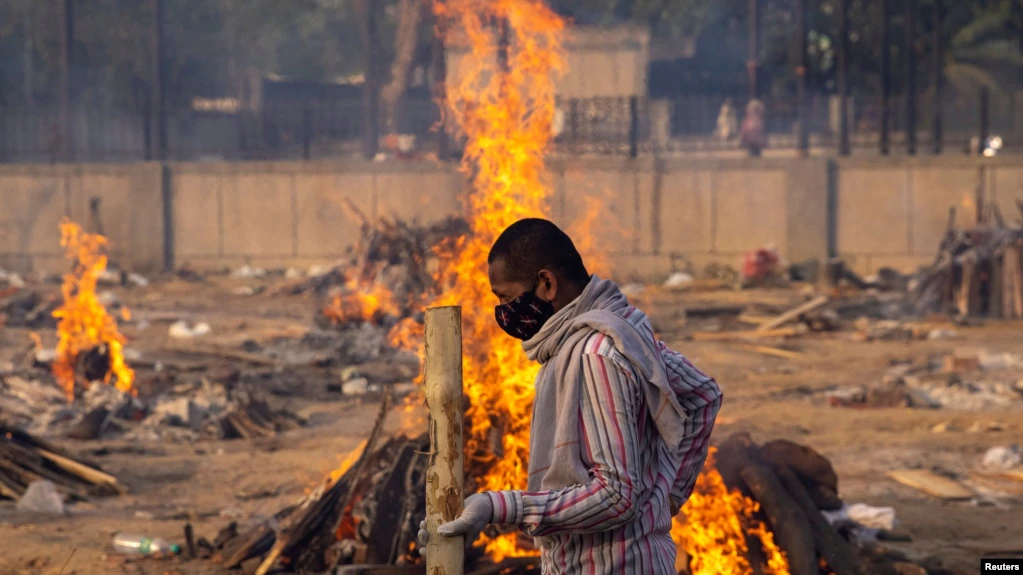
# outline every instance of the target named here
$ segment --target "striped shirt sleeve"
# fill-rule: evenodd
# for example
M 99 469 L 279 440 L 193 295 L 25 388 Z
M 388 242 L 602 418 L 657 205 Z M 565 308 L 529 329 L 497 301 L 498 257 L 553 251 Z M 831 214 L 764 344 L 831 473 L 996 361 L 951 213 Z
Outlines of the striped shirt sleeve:
M 519 525 L 528 535 L 539 537 L 568 532 L 575 534 L 605 531 L 630 523 L 636 517 L 638 502 L 639 468 L 638 410 L 642 407 L 637 386 L 629 374 L 608 357 L 595 353 L 583 354 L 580 411 L 580 429 L 581 453 L 591 473 L 588 483 L 562 489 L 537 492 L 510 491 L 490 492 L 495 523 Z
M 721 407 L 723 395 L 715 380 L 702 372 L 686 358 L 680 354 L 666 349 L 662 341 L 658 343 L 669 369 L 669 382 L 687 413 L 688 417 L 684 424 L 683 438 L 678 449 L 678 468 L 670 495 L 673 516 L 689 498 L 707 457 L 710 437 L 713 430 L 716 417 Z

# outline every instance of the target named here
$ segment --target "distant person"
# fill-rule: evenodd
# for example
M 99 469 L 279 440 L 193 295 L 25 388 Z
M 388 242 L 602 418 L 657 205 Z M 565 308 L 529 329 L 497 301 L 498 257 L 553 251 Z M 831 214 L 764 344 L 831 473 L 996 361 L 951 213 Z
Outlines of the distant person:
M 609 575 L 613 574 L 674 575 L 676 548 L 670 534 L 672 519 L 689 497 L 708 453 L 708 443 L 722 395 L 715 381 L 656 339 L 647 316 L 631 305 L 615 283 L 589 274 L 571 239 L 552 222 L 541 219 L 523 219 L 509 226 L 493 244 L 488 257 L 490 286 L 498 301 L 494 319 L 507 334 L 520 340 L 527 356 L 541 365 L 535 384 L 526 490 L 489 491 L 468 496 L 462 516 L 437 528 L 440 536 L 463 536 L 472 543 L 488 524 L 518 525 L 541 551 L 541 572 L 545 575 Z M 421 544 L 430 538 L 424 527 L 419 534 Z
M 742 124 L 741 139 L 741 145 L 748 150 L 750 155 L 754 157 L 759 157 L 767 144 L 764 114 L 765 109 L 763 104 L 760 100 L 754 99 L 749 102 L 746 108 L 746 113 Z
M 738 118 L 733 99 L 729 98 L 724 101 L 721 107 L 717 118 L 716 133 L 717 138 L 723 141 L 728 141 L 732 139 L 737 135 L 738 129 Z

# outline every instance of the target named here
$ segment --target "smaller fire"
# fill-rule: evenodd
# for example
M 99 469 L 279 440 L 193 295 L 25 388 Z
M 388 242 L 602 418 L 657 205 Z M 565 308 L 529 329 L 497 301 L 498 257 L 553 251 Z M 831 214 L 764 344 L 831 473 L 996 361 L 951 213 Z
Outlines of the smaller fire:
M 349 280 L 343 292 L 335 296 L 330 305 L 322 310 L 324 315 L 337 325 L 355 321 L 371 321 L 379 315 L 399 315 L 399 307 L 394 300 L 393 295 L 386 287 L 372 282 L 362 286 L 359 281 Z
M 747 575 L 754 572 L 748 558 L 747 533 L 759 539 L 768 562 L 763 572 L 772 575 L 789 575 L 788 561 L 773 539 L 773 534 L 765 524 L 753 516 L 759 509 L 759 504 L 736 490 L 729 491 L 715 465 L 715 450 L 712 446 L 703 470 L 699 476 L 692 494 L 674 523 L 671 534 L 677 546 L 689 555 L 691 575 Z
M 56 358 L 52 370 L 59 384 L 66 390 L 69 402 L 74 400 L 77 366 L 82 355 L 94 350 L 100 350 L 107 360 L 107 368 L 103 380 L 107 385 L 112 383 L 123 392 L 137 393 L 133 386 L 135 373 L 125 362 L 123 349 L 126 339 L 119 331 L 116 318 L 109 314 L 98 298 L 96 291 L 97 282 L 107 267 L 107 240 L 103 235 L 86 233 L 78 224 L 64 218 L 60 223 L 61 245 L 66 251 L 66 257 L 75 263 L 72 272 L 65 275 L 62 290 L 64 303 L 52 313 L 58 321 L 57 331 L 58 339 Z M 125 309 L 121 316 L 129 317 Z
M 367 444 L 367 440 L 363 440 L 358 446 L 341 459 L 338 467 L 329 473 L 328 481 L 328 485 L 332 485 L 340 479 L 354 464 L 361 456 Z

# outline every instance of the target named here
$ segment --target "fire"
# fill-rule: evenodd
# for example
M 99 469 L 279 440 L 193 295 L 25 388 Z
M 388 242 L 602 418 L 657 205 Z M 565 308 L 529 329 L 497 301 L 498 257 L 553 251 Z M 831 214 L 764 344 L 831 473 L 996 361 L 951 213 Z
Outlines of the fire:
M 344 291 L 334 297 L 331 304 L 323 309 L 323 314 L 336 324 L 340 324 L 355 320 L 371 320 L 379 314 L 398 315 L 398 306 L 394 301 L 392 293 L 385 287 L 379 284 L 369 283 L 364 285 L 356 279 L 350 279 L 346 284 Z
M 119 390 L 133 393 L 134 371 L 125 363 L 123 349 L 126 339 L 119 331 L 116 319 L 108 313 L 97 297 L 96 288 L 98 280 L 107 267 L 107 239 L 101 235 L 87 233 L 78 225 L 66 218 L 60 223 L 61 245 L 66 251 L 66 257 L 74 262 L 73 271 L 65 275 L 62 290 L 64 302 L 52 315 L 59 320 L 57 328 L 58 340 L 56 357 L 52 370 L 59 383 L 66 390 L 69 402 L 73 401 L 76 382 L 76 368 L 79 355 L 104 345 L 110 362 L 104 379 L 104 383 L 114 383 Z
M 338 468 L 330 472 L 328 479 L 328 484 L 332 485 L 344 475 L 361 456 L 367 444 L 367 440 L 363 440 L 358 446 L 341 459 Z
M 566 22 L 540 0 L 448 0 L 434 2 L 434 10 L 448 45 L 463 49 L 453 81 L 448 83 L 448 113 L 460 129 L 465 141 L 461 169 L 470 180 L 471 192 L 462 199 L 471 232 L 438 248 L 439 268 L 435 275 L 440 294 L 429 306 L 462 305 L 464 353 L 463 378 L 467 401 L 466 468 L 480 490 L 520 489 L 526 485 L 533 384 L 538 367 L 527 359 L 519 343 L 502 332 L 492 317 L 495 299 L 490 290 L 485 261 L 491 245 L 507 226 L 525 217 L 549 217 L 548 202 L 552 192 L 545 178 L 545 155 L 550 142 L 555 111 L 555 81 L 564 68 L 561 44 Z M 766 573 L 781 575 L 789 570 L 767 527 L 754 518 L 758 504 L 736 492 L 729 492 L 710 461 L 684 511 L 686 522 L 676 522 L 672 534 L 679 546 L 691 554 L 693 574 L 745 574 L 753 572 L 746 555 L 746 533 L 759 537 L 769 560 Z M 592 268 L 602 269 L 607 263 L 592 256 L 590 230 L 602 207 L 589 201 L 585 216 L 569 229 Z M 406 319 L 393 328 L 387 339 L 393 346 L 422 353 L 422 326 Z M 484 541 L 489 556 L 496 562 L 506 557 L 536 553 L 518 547 L 515 533 Z M 367 290 L 366 297 L 376 297 L 376 288 Z
M 465 435 L 467 466 L 481 490 L 521 489 L 526 484 L 529 427 L 537 366 L 527 360 L 518 342 L 501 332 L 493 318 L 494 297 L 490 290 L 485 264 L 490 246 L 507 226 L 522 218 L 547 216 L 547 200 L 552 192 L 544 179 L 544 158 L 552 134 L 551 127 L 555 111 L 555 80 L 564 68 L 561 43 L 565 22 L 540 0 L 449 0 L 433 4 L 442 28 L 451 32 L 446 41 L 466 51 L 454 76 L 458 79 L 448 86 L 449 111 L 466 139 L 461 169 L 470 179 L 472 192 L 463 199 L 471 233 L 441 248 L 438 278 L 443 295 L 431 305 L 461 305 L 463 310 L 463 337 L 466 344 L 463 368 L 469 427 Z M 507 556 L 519 554 L 514 534 L 489 542 L 486 549 L 497 562 Z
M 737 490 L 729 491 L 720 474 L 714 466 L 714 448 L 711 448 L 705 467 L 698 478 L 693 493 L 680 514 L 675 520 L 671 534 L 677 546 L 689 555 L 691 575 L 747 575 L 754 572 L 747 557 L 746 533 L 759 537 L 768 562 L 763 572 L 772 575 L 785 575 L 789 573 L 787 561 L 773 539 L 773 535 L 764 523 L 753 517 L 760 505 Z

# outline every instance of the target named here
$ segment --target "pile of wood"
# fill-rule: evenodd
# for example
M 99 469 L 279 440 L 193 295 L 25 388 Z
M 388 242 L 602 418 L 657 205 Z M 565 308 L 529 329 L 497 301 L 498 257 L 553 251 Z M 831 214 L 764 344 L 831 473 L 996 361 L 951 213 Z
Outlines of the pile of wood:
M 55 294 L 46 294 L 40 291 L 11 287 L 9 288 L 0 288 L 0 326 L 5 325 L 9 327 L 21 327 L 33 329 L 56 329 L 57 321 L 51 314 L 60 304 L 59 296 Z
M 849 535 L 832 526 L 820 512 L 841 509 L 843 504 L 838 495 L 837 475 L 828 459 L 811 449 L 786 440 L 776 440 L 758 446 L 747 433 L 737 433 L 719 445 L 716 465 L 729 489 L 738 489 L 759 503 L 761 514 L 774 535 L 774 540 L 785 554 L 792 575 L 818 575 L 826 573 L 837 575 L 892 575 L 905 572 L 908 562 L 903 555 L 879 545 L 858 548 L 851 543 Z M 900 539 L 895 533 L 880 532 L 879 539 Z M 751 564 L 758 564 L 757 558 L 751 557 Z M 758 547 L 750 545 L 751 552 Z
M 428 436 L 382 438 L 382 424 L 390 403 L 391 393 L 385 393 L 379 417 L 357 460 L 335 481 L 326 483 L 300 501 L 277 512 L 272 520 L 241 533 L 233 523 L 224 529 L 212 543 L 200 541 L 206 557 L 225 568 L 242 568 L 261 575 L 270 572 L 336 572 L 348 565 L 351 573 L 372 573 L 375 566 L 418 566 L 425 574 L 425 565 L 419 553 L 417 537 L 420 522 L 425 516 L 425 481 L 430 443 Z M 468 573 L 506 572 L 488 563 L 480 551 L 472 551 L 467 559 Z M 503 567 L 516 569 L 522 574 L 538 572 L 535 558 L 507 560 Z
M 306 293 L 324 296 L 333 291 L 350 292 L 364 291 L 368 293 L 380 288 L 387 289 L 398 308 L 398 320 L 420 310 L 416 303 L 425 294 L 434 289 L 434 278 L 427 268 L 436 248 L 446 242 L 454 240 L 468 233 L 469 227 L 464 219 L 451 217 L 428 226 L 420 225 L 416 222 L 384 217 L 372 220 L 349 201 L 344 206 L 353 218 L 361 222 L 360 239 L 344 259 L 329 270 L 307 279 L 298 280 L 280 287 L 277 291 L 295 295 Z
M 964 317 L 986 317 L 1012 319 L 1023 319 L 1023 225 L 1009 226 L 994 209 L 988 221 L 970 229 L 948 228 L 939 247 L 935 262 L 915 278 L 913 287 L 907 297 L 913 309 L 917 314 L 940 313 L 954 313 Z M 949 221 L 954 221 L 954 209 Z
M 305 421 L 290 411 L 273 409 L 265 400 L 245 394 L 236 396 L 234 406 L 227 411 L 219 420 L 220 431 L 219 436 L 224 439 L 232 439 L 239 438 L 244 439 L 273 437 L 277 434 L 305 425 Z
M 91 496 L 118 495 L 126 491 L 116 478 L 91 465 L 77 460 L 55 446 L 0 422 L 0 497 L 19 499 L 34 480 L 50 480 L 65 498 L 84 500 Z

